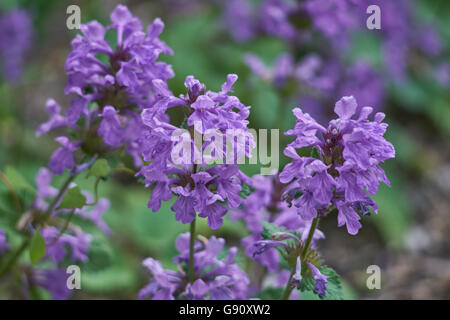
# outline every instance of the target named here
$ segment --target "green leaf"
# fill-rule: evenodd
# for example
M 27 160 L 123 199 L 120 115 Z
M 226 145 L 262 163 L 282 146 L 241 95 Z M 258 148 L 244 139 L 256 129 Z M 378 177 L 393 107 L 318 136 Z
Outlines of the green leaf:
M 239 194 L 239 195 L 242 199 L 246 199 L 249 195 L 255 191 L 255 190 L 256 189 L 249 185 L 244 182 L 243 182 L 241 190 Z
M 259 292 L 258 297 L 259 298 L 262 300 L 278 300 L 282 297 L 284 289 L 283 287 L 277 288 L 270 287 L 264 289 Z
M 20 172 L 18 172 L 15 168 L 11 166 L 7 166 L 5 170 L 5 174 L 13 186 L 16 190 L 24 190 L 28 191 L 32 193 L 35 193 L 35 189 L 30 185 Z
M 284 227 L 279 227 L 274 224 L 263 221 L 262 222 L 263 230 L 261 234 L 262 235 L 264 240 L 271 240 L 272 233 L 273 234 L 277 232 L 286 232 L 286 228 Z
M 318 268 L 322 274 L 328 276 L 328 281 L 326 287 L 326 296 L 319 296 L 314 289 L 315 281 L 312 277 L 303 277 L 301 284 L 299 291 L 301 292 L 301 298 L 307 300 L 319 298 L 323 300 L 344 300 L 344 294 L 339 275 L 331 268 L 323 265 Z
M 30 259 L 32 264 L 35 264 L 45 256 L 45 249 L 46 251 L 45 241 L 41 234 L 40 229 L 39 227 L 35 232 L 31 240 L 31 241 L 29 249 Z
M 81 192 L 80 188 L 77 186 L 68 190 L 61 202 L 60 207 L 59 205 L 58 209 L 69 209 L 82 208 L 86 203 L 86 198 Z
M 320 153 L 318 149 L 319 148 L 314 147 L 311 149 L 311 153 L 310 155 L 311 157 L 316 159 L 320 159 Z
M 312 291 L 314 290 L 315 280 L 311 277 L 304 277 L 301 282 L 300 289 L 300 291 L 304 292 L 305 291 Z
M 97 159 L 94 163 L 90 168 L 87 177 L 93 176 L 98 177 L 105 177 L 110 173 L 111 169 L 106 159 Z

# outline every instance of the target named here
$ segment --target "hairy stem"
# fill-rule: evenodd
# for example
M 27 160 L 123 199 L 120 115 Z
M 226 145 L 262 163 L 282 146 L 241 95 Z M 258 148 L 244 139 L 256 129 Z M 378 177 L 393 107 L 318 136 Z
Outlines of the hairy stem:
M 193 283 L 195 279 L 194 260 L 194 253 L 195 233 L 195 229 L 196 219 L 194 218 L 190 225 L 190 243 L 189 262 L 188 274 L 189 282 Z
M 321 218 L 317 217 L 313 220 L 313 221 L 310 228 L 309 233 L 302 252 L 301 255 L 300 259 L 302 264 L 302 270 L 305 270 L 304 263 L 305 265 L 305 258 L 309 250 L 310 245 L 312 241 L 314 233 L 318 225 L 319 219 Z M 295 266 L 294 266 L 288 281 L 285 288 L 282 298 L 282 300 L 288 300 L 293 289 L 293 287 L 291 284 L 292 277 L 294 276 L 295 272 Z
M 291 281 L 293 276 L 295 272 L 296 271 L 292 271 L 282 296 L 281 300 L 289 300 L 289 298 L 293 289 L 292 284 L 291 286 Z M 295 267 L 294 268 L 295 270 Z
M 314 233 L 318 225 L 319 219 L 321 218 L 317 217 L 313 220 L 313 221 L 306 241 L 300 258 L 302 262 L 303 265 L 304 261 L 304 260 L 308 252 L 311 242 L 313 238 Z
M 55 208 L 59 200 L 60 200 L 70 184 L 75 178 L 76 176 L 76 174 L 70 174 L 63 184 L 60 188 L 58 193 L 57 195 L 50 204 L 47 211 L 45 212 L 44 216 L 44 220 L 45 222 L 50 215 Z

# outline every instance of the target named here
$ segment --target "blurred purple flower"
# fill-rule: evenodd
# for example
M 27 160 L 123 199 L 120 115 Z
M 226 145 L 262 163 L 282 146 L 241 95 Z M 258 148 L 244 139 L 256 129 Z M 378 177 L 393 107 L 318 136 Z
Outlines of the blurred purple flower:
M 54 152 L 50 159 L 49 166 L 50 170 L 55 174 L 59 175 L 64 173 L 64 169 L 68 169 L 71 170 L 75 168 L 75 162 L 73 156 L 74 152 L 80 144 L 80 142 L 72 142 L 66 137 L 62 136 L 55 139 L 62 146 Z
M 87 256 L 92 236 L 89 234 L 77 231 L 72 235 L 67 233 L 61 234 L 57 228 L 53 227 L 47 227 L 42 230 L 41 233 L 46 243 L 46 253 L 47 257 L 52 259 L 56 263 L 60 262 L 67 256 L 67 247 L 71 249 L 71 261 L 75 262 L 76 261 L 86 262 L 88 258 Z
M 226 2 L 225 6 L 224 17 L 225 24 L 231 35 L 236 41 L 240 42 L 244 42 L 248 41 L 254 37 L 256 33 L 257 29 L 256 21 L 254 11 L 251 4 L 248 0 L 231 0 Z
M 54 269 L 34 269 L 30 280 L 32 284 L 37 285 L 47 290 L 51 295 L 52 299 L 57 300 L 66 300 L 70 298 L 72 291 L 68 288 L 67 283 L 68 275 L 65 268 L 58 268 Z
M 3 67 L 3 76 L 9 81 L 13 83 L 18 82 L 23 72 L 23 65 L 27 54 L 31 47 L 33 34 L 32 23 L 31 17 L 27 11 L 22 9 L 16 9 L 9 12 L 0 13 L 0 55 Z
M 245 272 L 240 269 L 238 265 L 233 262 L 237 249 L 234 247 L 229 249 L 228 254 L 224 259 L 219 259 L 218 255 L 223 251 L 225 242 L 222 238 L 211 237 L 209 240 L 200 241 L 196 240 L 194 246 L 195 250 L 194 255 L 194 261 L 195 281 L 191 283 L 189 282 L 186 274 L 189 263 L 189 249 L 190 235 L 187 233 L 180 235 L 176 241 L 176 245 L 179 255 L 173 259 L 179 266 L 179 272 L 163 269 L 160 262 L 152 258 L 148 258 L 143 261 L 143 265 L 148 268 L 151 274 L 151 282 L 139 292 L 139 298 L 142 299 L 149 297 L 155 300 L 171 300 L 176 299 L 201 300 L 246 299 L 249 282 L 248 278 Z
M 6 250 L 10 249 L 10 244 L 7 242 L 6 237 L 6 232 L 5 234 L 4 230 L 0 229 L 0 254 L 3 254 Z

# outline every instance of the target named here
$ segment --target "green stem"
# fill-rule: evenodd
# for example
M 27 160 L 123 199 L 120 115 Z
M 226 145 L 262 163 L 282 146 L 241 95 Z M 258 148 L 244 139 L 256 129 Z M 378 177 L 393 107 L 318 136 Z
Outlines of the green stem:
M 314 233 L 316 229 L 320 218 L 318 217 L 316 217 L 313 221 L 306 241 L 300 258 L 301 258 L 302 264 L 304 263 L 304 260 L 308 252 L 311 242 L 313 238 Z
M 25 238 L 21 245 L 17 250 L 3 266 L 0 270 L 0 278 L 14 265 L 17 260 L 22 254 L 29 244 L 30 241 L 29 238 Z
M 64 233 L 67 229 L 73 216 L 75 212 L 75 209 L 73 209 L 66 220 L 64 225 L 62 229 L 60 231 L 57 237 L 51 242 L 49 246 L 51 246 L 55 244 Z
M 318 225 L 319 219 L 321 218 L 317 217 L 313 220 L 313 221 L 310 228 L 309 233 L 302 252 L 300 257 L 302 265 L 302 270 L 306 269 L 304 268 L 305 258 L 308 252 L 311 243 L 313 238 L 314 233 Z M 290 296 L 293 289 L 292 285 L 291 284 L 292 277 L 294 276 L 295 272 L 295 266 L 294 266 L 289 279 L 286 285 L 282 298 L 282 300 L 288 300 Z
M 287 283 L 281 299 L 282 300 L 289 300 L 289 298 L 293 289 L 293 287 L 291 285 L 291 281 L 293 276 L 295 272 L 294 270 L 291 274 Z
M 94 202 L 90 203 L 86 203 L 86 206 L 95 206 L 98 202 L 99 199 L 98 194 L 98 187 L 99 183 L 102 179 L 102 177 L 98 177 L 95 182 L 94 187 L 94 196 L 95 198 Z
M 189 283 L 193 283 L 195 279 L 194 260 L 194 253 L 195 233 L 195 229 L 196 219 L 194 218 L 195 219 L 191 222 L 190 229 L 190 244 L 189 263 L 188 273 Z
M 48 210 L 45 212 L 43 221 L 44 220 L 45 222 L 47 219 L 51 214 L 54 209 L 55 209 L 56 205 L 63 195 L 64 193 L 67 189 L 71 182 L 75 179 L 76 175 L 77 174 L 72 174 L 68 176 L 64 183 L 59 190 L 58 194 L 57 195 L 50 204 Z

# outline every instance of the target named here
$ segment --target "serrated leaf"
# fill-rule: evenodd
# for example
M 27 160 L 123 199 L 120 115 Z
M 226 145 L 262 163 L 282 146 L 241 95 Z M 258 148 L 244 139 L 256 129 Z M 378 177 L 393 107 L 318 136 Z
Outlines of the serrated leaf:
M 31 240 L 29 248 L 29 252 L 31 263 L 34 264 L 38 262 L 40 260 L 45 256 L 46 245 L 45 244 L 45 240 L 42 236 L 39 227 L 35 232 Z
M 33 193 L 35 193 L 35 189 L 30 185 L 20 172 L 18 172 L 15 168 L 11 166 L 7 166 L 5 169 L 5 174 L 8 179 L 16 190 L 24 190 L 29 191 Z
M 77 186 L 68 190 L 66 194 L 64 196 L 58 209 L 71 209 L 82 208 L 86 203 L 86 198 L 81 192 L 80 188 Z
M 328 277 L 327 287 L 326 292 L 326 296 L 320 296 L 321 299 L 326 300 L 343 300 L 344 296 L 340 279 L 340 277 L 332 268 L 325 266 L 320 266 L 319 268 L 320 272 Z
M 301 292 L 308 291 L 313 291 L 314 289 L 315 281 L 313 278 L 309 277 L 303 277 L 303 279 L 301 281 L 300 290 Z
M 286 228 L 284 227 L 279 227 L 274 224 L 266 222 L 267 221 L 262 221 L 261 223 L 263 227 L 263 231 L 261 232 L 261 236 L 262 234 L 264 240 L 271 240 L 272 233 L 273 234 L 277 232 L 286 232 Z
M 110 173 L 111 169 L 106 159 L 97 159 L 94 163 L 90 168 L 87 177 L 93 176 L 101 178 L 101 177 L 105 177 Z

